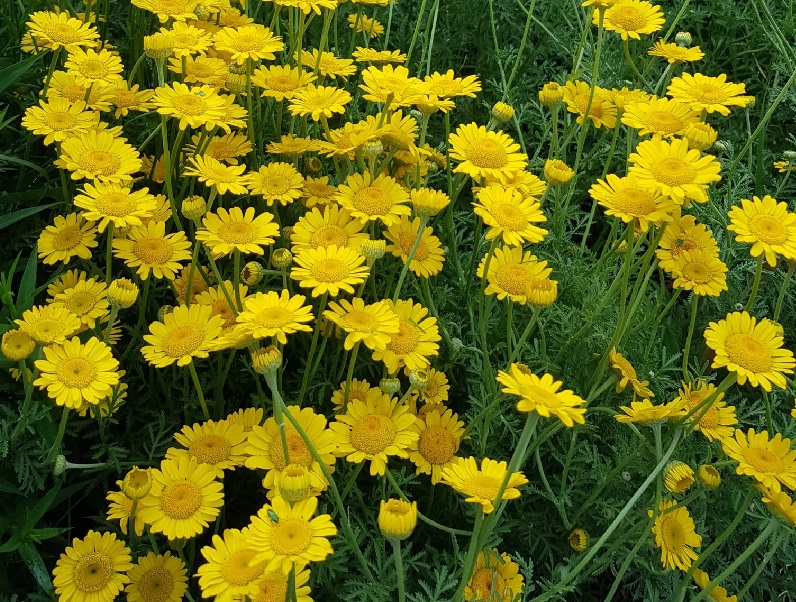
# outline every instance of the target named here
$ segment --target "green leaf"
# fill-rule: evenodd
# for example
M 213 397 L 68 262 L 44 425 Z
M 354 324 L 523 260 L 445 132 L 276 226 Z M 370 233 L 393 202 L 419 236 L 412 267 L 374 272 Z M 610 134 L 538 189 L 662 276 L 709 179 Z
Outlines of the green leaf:
M 0 70 L 0 93 L 3 92 L 13 84 L 35 64 L 40 59 L 41 54 L 34 55 L 18 63 Z
M 20 210 L 4 216 L 0 216 L 0 230 L 1 230 L 19 221 L 49 208 L 53 207 L 58 204 L 56 203 L 49 204 Z
M 19 549 L 25 542 L 25 540 L 23 536 L 19 534 L 14 534 L 9 540 L 0 546 L 0 553 L 8 553 L 13 552 Z
M 37 245 L 34 245 L 32 251 L 25 268 L 18 291 L 17 300 L 17 305 L 23 308 L 29 307 L 32 303 L 35 294 L 37 270 Z
M 46 176 L 47 172 L 43 169 L 37 165 L 33 163 L 23 159 L 3 154 L 0 154 L 0 161 L 3 161 L 7 163 L 22 165 L 32 169 L 36 171 L 41 175 Z
M 34 529 L 29 535 L 31 540 L 37 543 L 57 536 L 68 530 L 64 528 L 49 527 L 45 528 Z
M 18 551 L 33 575 L 40 587 L 48 593 L 51 593 L 53 588 L 49 573 L 44 562 L 35 546 L 29 540 L 20 547 Z
M 28 510 L 27 517 L 27 532 L 31 532 L 42 517 L 51 507 L 61 487 L 60 482 L 56 482 L 50 490 L 33 507 Z

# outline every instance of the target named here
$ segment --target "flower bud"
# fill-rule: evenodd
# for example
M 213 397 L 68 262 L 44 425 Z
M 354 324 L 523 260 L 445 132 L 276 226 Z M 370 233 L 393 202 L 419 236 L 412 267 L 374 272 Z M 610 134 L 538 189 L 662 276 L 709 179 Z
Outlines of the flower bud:
M 174 306 L 166 304 L 162 306 L 158 309 L 158 313 L 157 315 L 159 321 L 163 322 L 165 317 L 174 311 Z
M 694 471 L 685 463 L 678 461 L 673 461 L 668 464 L 664 471 L 664 485 L 669 492 L 674 493 L 683 493 L 689 489 L 694 483 Z
M 558 291 L 557 285 L 557 281 L 551 280 L 547 278 L 541 279 L 534 279 L 529 282 L 527 286 L 526 296 L 531 304 L 536 307 L 546 307 L 550 305 L 556 300 Z
M 285 248 L 278 248 L 273 251 L 271 262 L 272 266 L 280 270 L 285 269 L 291 265 L 293 258 L 291 251 Z
M 311 157 L 305 162 L 306 171 L 311 174 L 316 174 L 320 172 L 323 166 L 321 160 L 317 157 Z
M 383 378 L 379 383 L 379 387 L 382 392 L 387 395 L 391 396 L 400 391 L 400 383 L 399 379 L 395 378 Z
M 692 35 L 688 32 L 678 32 L 675 37 L 675 41 L 677 45 L 683 47 L 687 47 L 691 46 L 692 42 Z
M 13 361 L 21 361 L 27 358 L 35 350 L 35 342 L 24 332 L 20 330 L 12 330 L 3 334 L 0 346 L 0 350 L 5 357 Z
M 172 33 L 158 32 L 149 36 L 144 36 L 143 44 L 145 53 L 150 59 L 162 61 L 171 56 L 173 52 L 174 44 L 174 37 Z
M 241 280 L 248 286 L 255 286 L 261 281 L 264 274 L 264 270 L 261 264 L 255 261 L 251 261 L 246 263 L 241 271 Z
M 545 106 L 550 109 L 554 107 L 560 103 L 564 95 L 564 88 L 555 82 L 550 82 L 545 84 L 538 94 L 540 102 Z
M 511 120 L 515 113 L 515 109 L 511 105 L 501 102 L 496 102 L 494 106 L 492 107 L 491 116 L 494 121 L 498 123 L 505 123 Z
M 402 540 L 408 538 L 416 527 L 418 515 L 417 507 L 417 503 L 397 499 L 381 500 L 378 518 L 379 527 L 383 536 L 389 539 Z
M 247 94 L 247 83 L 245 74 L 230 73 L 227 77 L 225 86 L 228 91 L 237 94 Z
M 796 163 L 796 151 L 792 150 L 787 150 L 783 152 L 783 157 L 786 161 L 794 163 Z
M 181 206 L 181 211 L 182 215 L 191 220 L 197 222 L 204 216 L 207 211 L 207 203 L 203 197 L 197 195 L 188 197 L 183 200 Z
M 380 139 L 373 139 L 365 142 L 362 146 L 362 150 L 364 155 L 369 158 L 373 158 L 377 157 L 381 155 L 384 149 L 383 144 Z
M 386 240 L 368 240 L 360 244 L 360 251 L 369 264 L 374 261 L 383 257 L 386 251 Z
M 254 370 L 258 373 L 265 375 L 270 373 L 274 373 L 282 366 L 282 353 L 275 346 L 271 345 L 265 348 L 259 348 L 251 353 L 251 359 Z
M 711 465 L 701 465 L 698 470 L 698 476 L 701 483 L 707 488 L 713 490 L 719 487 L 721 483 L 721 475 L 715 467 Z
M 121 489 L 124 494 L 131 500 L 141 499 L 149 493 L 153 483 L 153 477 L 150 469 L 140 469 L 136 466 L 134 466 L 125 476 L 122 482 Z
M 718 133 L 713 127 L 706 123 L 702 122 L 688 124 L 683 134 L 684 137 L 688 142 L 689 147 L 697 150 L 704 151 L 711 147 L 717 139 Z
M 416 389 L 424 389 L 428 384 L 428 374 L 426 370 L 412 370 L 409 374 L 409 380 L 412 387 Z
M 246 75 L 246 68 L 245 64 L 238 64 L 234 62 L 228 63 L 228 70 L 230 74 L 241 75 Z
M 67 461 L 64 455 L 60 454 L 56 456 L 54 464 L 53 471 L 54 476 L 58 476 L 64 473 L 66 469 L 67 465 Z
M 110 305 L 122 309 L 126 309 L 132 306 L 137 300 L 139 292 L 138 286 L 133 282 L 126 278 L 119 278 L 112 281 L 107 291 L 107 298 Z
M 583 552 L 588 548 L 589 542 L 589 537 L 586 531 L 577 527 L 570 534 L 568 538 L 570 547 L 577 552 Z
M 562 185 L 567 183 L 574 175 L 574 171 L 562 161 L 557 159 L 554 159 L 545 161 L 544 174 L 548 184 L 555 185 Z
M 311 486 L 311 479 L 309 471 L 305 466 L 294 463 L 290 463 L 285 468 L 277 478 L 277 489 L 281 497 L 291 503 L 295 503 L 305 498 L 310 494 Z

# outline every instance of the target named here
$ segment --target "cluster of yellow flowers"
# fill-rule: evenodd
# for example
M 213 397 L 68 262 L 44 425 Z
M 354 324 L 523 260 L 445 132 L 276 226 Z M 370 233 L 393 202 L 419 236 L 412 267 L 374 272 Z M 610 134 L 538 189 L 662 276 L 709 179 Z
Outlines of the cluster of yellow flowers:
M 586 243 L 597 205 L 614 221 L 601 259 L 623 257 L 611 292 L 621 290 L 619 324 L 602 361 L 615 371 L 607 384 L 634 394 L 615 420 L 652 426 L 658 438 L 663 424 L 701 432 L 758 484 L 765 504 L 796 526 L 796 504 L 782 488 L 796 489 L 796 452 L 782 435 L 740 430 L 735 408 L 722 399 L 734 383 L 762 388 L 766 407 L 772 386 L 785 389 L 796 362 L 784 345 L 778 307 L 772 320 L 750 316 L 765 262 L 774 269 L 780 257 L 796 266 L 796 214 L 769 195 L 742 200 L 730 210 L 728 228 L 758 261 L 748 305 L 704 330 L 713 366 L 731 372 L 719 387 L 691 375 L 688 359 L 700 298 L 727 292 L 727 269 L 712 231 L 685 212 L 693 203 L 708 204 L 710 187 L 721 180 L 719 159 L 707 153 L 719 135 L 708 119 L 751 104 L 743 85 L 697 73 L 674 76 L 674 68 L 705 56 L 678 33 L 677 44 L 659 40 L 647 52 L 669 63 L 656 89 L 605 89 L 596 84 L 604 31 L 619 34 L 638 83 L 646 82 L 627 51 L 628 41 L 663 29 L 661 8 L 641 0 L 585 0 L 599 33 L 591 81 L 549 82 L 537 95 L 550 114 L 551 145 L 541 178 L 530 171 L 528 154 L 502 127 L 516 118 L 512 106 L 498 101 L 486 126 L 471 122 L 450 128 L 456 101 L 482 91 L 478 77 L 435 72 L 421 79 L 411 75 L 406 54 L 388 49 L 389 28 L 363 12 L 367 5 L 387 6 L 388 0 L 353 0 L 350 58 L 329 42 L 330 25 L 342 7 L 336 0 L 274 0 L 270 27 L 255 21 L 262 7 L 232 6 L 229 0 L 132 0 L 133 10 L 154 14 L 162 27 L 143 39 L 144 52 L 125 78 L 121 56 L 98 32 L 89 15 L 42 11 L 31 14 L 23 49 L 52 54 L 39 105 L 28 108 L 21 125 L 54 147 L 65 196 L 75 210 L 54 220 L 38 238 L 38 256 L 45 265 L 80 266 L 58 274 L 47 289 L 49 300 L 26 311 L 2 338 L 2 354 L 19 364 L 18 376 L 62 407 L 61 438 L 71 410 L 101 420 L 124 404 L 128 390 L 114 346 L 122 339 L 119 313 L 137 306 L 134 346 L 158 292 L 176 304 L 161 306 L 142 338 L 141 357 L 154 368 L 188 367 L 205 422 L 183 427 L 157 469 L 132 469 L 108 496 L 108 516 L 132 542 L 129 547 L 112 534 L 92 531 L 69 547 L 54 570 L 56 592 L 63 602 L 111 602 L 123 589 L 130 600 L 181 600 L 189 587 L 182 545 L 206 531 L 224 506 L 224 473 L 240 467 L 261 471 L 268 501 L 242 529 L 226 529 L 202 549 L 197 581 L 203 598 L 310 601 L 310 565 L 328 558 L 337 529 L 329 514 L 317 514 L 320 494 L 329 494 L 350 548 L 359 550 L 332 474 L 339 458 L 388 480 L 401 499 L 382 500 L 377 524 L 396 549 L 420 520 L 441 527 L 417 511 L 390 474 L 389 460 L 408 459 L 419 473 L 458 492 L 477 509 L 459 592 L 467 600 L 514 600 L 523 593 L 524 579 L 509 555 L 484 546 L 504 507 L 528 481 L 521 469 L 539 418 L 554 418 L 569 429 L 584 423 L 588 404 L 607 388 L 594 387 L 585 398 L 517 361 L 543 310 L 559 298 L 552 268 L 527 248 L 560 233 L 562 215 L 576 188 L 588 128 L 612 130 L 611 157 L 589 191 L 593 204 L 581 247 Z M 456 455 L 470 429 L 447 404 L 449 384 L 445 373 L 432 367 L 443 340 L 452 354 L 453 341 L 433 302 L 429 282 L 448 261 L 461 282 L 470 282 L 459 260 L 452 208 L 470 182 L 476 226 L 471 264 L 482 294 L 477 298 L 484 381 L 495 390 L 495 405 L 509 395 L 527 421 L 510 461 Z M 650 274 L 659 265 L 673 280 L 675 295 L 659 322 L 683 290 L 691 293 L 691 320 L 684 351 L 682 387 L 674 401 L 656 406 L 649 384 L 617 350 L 650 278 L 630 287 L 631 271 Z M 207 403 L 195 363 L 214 354 L 243 352 L 262 407 L 243 408 L 215 421 L 227 413 L 220 398 Z M 649 523 L 664 566 L 689 571 L 702 540 L 686 507 L 671 499 L 656 499 Z M 493 298 L 506 303 L 506 370 L 493 371 L 485 333 Z M 309 343 L 295 403 L 287 406 L 280 393 L 282 358 L 302 336 Z M 327 346 L 343 360 L 332 396 L 303 406 Z M 661 483 L 676 496 L 695 483 L 693 468 L 674 460 L 662 470 Z M 124 137 L 132 112 L 156 115 L 159 125 L 138 149 Z M 642 139 L 628 155 L 625 176 L 608 172 L 620 129 Z M 377 385 L 354 377 L 364 347 L 383 377 Z M 559 136 L 560 120 L 581 133 L 571 168 Z M 317 48 L 304 49 L 307 28 L 316 15 L 324 20 Z M 706 489 L 718 488 L 721 474 L 708 463 L 696 472 Z M 513 311 L 528 305 L 533 313 L 519 339 L 514 334 Z M 586 531 L 574 529 L 569 544 L 580 553 L 589 547 Z M 135 539 L 146 533 L 153 547 L 134 561 Z M 136 83 L 150 66 L 158 85 L 150 90 Z M 155 533 L 164 536 L 179 554 L 159 553 Z M 146 157 L 140 150 L 156 136 L 163 151 Z M 429 125 L 443 127 L 447 137 L 433 146 Z M 711 581 L 705 572 L 691 570 L 701 588 Z M 280 12 L 291 17 L 283 37 Z M 369 47 L 384 35 L 384 49 Z M 114 277 L 123 263 L 128 276 Z

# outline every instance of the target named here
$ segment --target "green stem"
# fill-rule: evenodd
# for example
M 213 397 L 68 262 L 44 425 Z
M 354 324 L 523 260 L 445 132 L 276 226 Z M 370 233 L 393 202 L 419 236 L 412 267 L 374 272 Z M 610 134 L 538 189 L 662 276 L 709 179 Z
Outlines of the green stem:
M 638 79 L 647 89 L 651 89 L 650 85 L 641 73 L 640 73 L 635 64 L 630 53 L 629 47 L 629 43 L 627 39 L 623 40 L 623 45 L 624 55 L 627 63 L 635 75 Z
M 114 231 L 114 224 L 111 220 L 107 227 L 106 261 L 106 286 L 109 286 L 112 278 L 112 246 Z
M 394 292 L 392 298 L 393 304 L 399 299 L 403 283 L 410 266 L 419 246 L 428 221 L 428 217 L 425 216 L 421 217 L 417 235 L 413 245 L 404 263 Z
M 239 250 L 235 249 L 233 256 L 234 267 L 233 278 L 234 295 L 238 311 L 242 311 L 243 308 L 239 283 L 240 283 L 241 267 L 241 254 Z
M 406 598 L 405 591 L 405 579 L 400 546 L 400 541 L 397 539 L 391 539 L 396 571 L 396 575 L 398 590 L 398 602 L 405 602 Z
M 761 278 L 764 256 L 762 253 L 758 258 L 755 275 L 753 281 L 749 299 L 744 307 L 744 311 L 748 312 L 751 308 L 756 298 Z
M 284 420 L 284 416 L 287 410 L 278 388 L 276 380 L 276 371 L 272 370 L 265 373 L 265 379 L 272 395 L 273 405 L 273 414 L 279 430 L 284 460 L 286 466 L 290 464 L 289 446 L 288 445 Z
M 455 602 L 460 602 L 463 598 L 465 587 L 471 576 L 473 567 L 475 563 L 479 539 L 484 521 L 484 512 L 479 504 L 475 511 L 475 519 L 472 534 L 465 559 L 462 575 L 457 591 L 452 599 Z
M 772 416 L 771 405 L 768 392 L 764 389 L 761 388 L 763 395 L 763 400 L 765 409 L 766 419 L 767 428 L 769 433 L 774 433 L 774 428 Z
M 52 76 L 54 72 L 57 63 L 61 55 L 62 47 L 59 46 L 53 53 L 50 64 L 45 81 L 45 84 L 41 94 L 42 97 L 46 98 L 49 88 Z
M 513 337 L 513 315 L 512 302 L 510 298 L 506 297 L 506 313 L 507 311 L 506 319 L 507 341 L 507 351 L 509 358 L 513 355 L 512 349 Z
M 202 411 L 205 420 L 210 420 L 209 412 L 206 403 L 201 385 L 196 371 L 194 362 L 192 360 L 188 365 L 190 374 L 195 388 Z
M 119 310 L 118 306 L 112 305 L 111 308 L 108 323 L 103 336 L 103 340 L 106 344 L 109 343 L 111 332 Z
M 50 464 L 54 461 L 56 456 L 60 450 L 61 443 L 64 436 L 69 415 L 69 408 L 64 407 L 59 425 L 54 442 L 48 454 L 47 463 Z
M 411 57 L 418 37 L 423 15 L 425 11 L 427 0 L 422 0 L 418 13 L 417 19 L 412 39 L 411 40 L 404 65 L 408 68 L 410 63 Z M 359 5 L 359 9 L 361 12 L 361 5 Z M 353 51 L 353 47 L 349 50 Z M 349 52 L 350 57 L 351 52 Z
M 320 331 L 320 327 L 324 309 L 325 309 L 328 295 L 326 292 L 321 295 L 319 308 L 310 349 L 305 366 L 300 392 L 298 398 L 297 405 L 301 406 L 307 392 L 307 387 L 312 374 L 312 366 L 317 346 Z
M 352 350 L 345 384 L 343 402 L 343 412 L 346 411 L 349 397 L 351 384 L 357 356 L 361 341 L 357 341 L 354 345 Z
M 534 306 L 532 312 L 533 312 L 531 318 L 517 343 L 513 351 L 510 355 L 508 363 L 512 364 L 519 354 L 522 348 L 537 322 L 542 309 Z
M 531 23 L 533 16 L 536 0 L 532 0 L 529 8 L 527 12 L 526 22 L 517 55 L 511 72 L 503 92 L 502 100 L 505 102 L 511 85 L 518 71 L 523 53 L 527 40 Z
M 789 534 L 787 530 L 781 530 L 776 533 L 772 546 L 766 553 L 762 561 L 758 565 L 754 573 L 746 582 L 743 588 L 738 592 L 737 597 L 738 600 L 743 600 L 748 591 L 757 580 L 774 555 L 775 555 L 781 544 L 788 538 Z
M 790 262 L 788 270 L 785 275 L 780 289 L 773 316 L 773 321 L 778 322 L 787 290 L 795 268 L 796 268 L 796 262 Z
M 695 294 L 692 294 L 691 303 L 691 316 L 685 345 L 683 353 L 682 368 L 683 378 L 688 381 L 688 363 L 693 334 L 698 310 L 699 295 Z

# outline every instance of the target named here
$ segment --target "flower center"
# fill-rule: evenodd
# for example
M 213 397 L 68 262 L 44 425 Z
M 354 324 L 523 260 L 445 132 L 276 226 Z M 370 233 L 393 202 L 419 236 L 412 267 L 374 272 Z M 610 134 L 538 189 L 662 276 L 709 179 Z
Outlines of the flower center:
M 113 192 L 104 195 L 96 199 L 96 205 L 98 213 L 105 215 L 119 217 L 127 216 L 137 209 L 136 203 L 131 199 L 130 195 L 119 192 Z
M 133 252 L 144 264 L 153 265 L 162 265 L 168 262 L 171 258 L 173 254 L 173 250 L 170 244 L 166 240 L 158 238 L 146 238 L 136 242 L 133 248 Z
M 527 225 L 527 219 L 520 209 L 515 205 L 508 203 L 501 203 L 494 206 L 491 213 L 502 228 L 511 231 L 522 231 Z
M 345 324 L 347 329 L 356 331 L 358 332 L 371 333 L 377 330 L 378 324 L 374 316 L 364 311 L 353 311 L 345 316 Z
M 467 157 L 469 161 L 478 167 L 492 169 L 499 169 L 505 166 L 508 162 L 507 153 L 504 147 L 496 141 L 489 139 L 482 139 L 471 145 L 468 150 Z
M 693 99 L 704 104 L 721 104 L 725 99 L 725 95 L 720 87 L 709 84 L 699 84 L 691 87 L 689 92 Z
M 766 215 L 758 215 L 750 220 L 750 229 L 753 235 L 764 243 L 773 245 L 784 244 L 788 239 L 788 234 L 782 223 L 773 217 Z
M 699 422 L 700 428 L 705 429 L 716 429 L 719 425 L 719 413 L 717 409 L 712 405 L 710 407 Z
M 501 483 L 498 479 L 484 475 L 475 475 L 466 479 L 462 487 L 466 493 L 484 500 L 491 501 L 496 497 L 498 489 Z
M 653 111 L 646 116 L 646 123 L 648 127 L 657 133 L 668 134 L 675 134 L 681 131 L 685 125 L 680 117 L 665 111 Z
M 285 579 L 276 577 L 278 578 L 265 579 L 259 583 L 259 593 L 253 602 L 282 602 L 287 599 L 287 594 L 288 586 Z
M 95 551 L 87 554 L 80 558 L 75 565 L 74 574 L 75 587 L 82 592 L 98 592 L 106 587 L 109 583 L 113 575 L 113 565 L 111 559 L 104 553 Z
M 245 244 L 253 242 L 257 238 L 255 229 L 250 222 L 232 222 L 222 224 L 218 233 L 220 238 L 225 242 L 229 244 Z
M 103 61 L 90 59 L 81 63 L 79 67 L 80 73 L 88 79 L 104 79 L 108 74 L 108 69 Z
M 174 36 L 174 47 L 182 49 L 185 48 L 189 49 L 196 44 L 198 40 L 195 35 L 185 33 L 181 33 Z
M 249 52 L 256 51 L 262 48 L 263 45 L 261 40 L 257 36 L 250 34 L 243 34 L 235 37 L 232 41 L 231 45 L 237 52 Z
M 156 14 L 167 14 L 165 15 L 181 14 L 184 10 L 184 3 L 179 0 L 155 0 L 152 4 L 152 11 Z
M 63 251 L 70 250 L 79 245 L 82 240 L 82 232 L 80 228 L 76 226 L 67 226 L 62 228 L 57 232 L 53 241 L 53 248 L 57 251 Z
M 711 281 L 713 277 L 712 270 L 705 264 L 697 261 L 695 262 L 689 262 L 682 267 L 683 275 L 690 281 L 700 284 L 705 284 Z
M 174 97 L 173 104 L 177 111 L 185 115 L 194 116 L 201 115 L 206 111 L 207 105 L 204 99 L 195 94 L 189 93 L 187 94 L 181 94 Z
M 266 179 L 262 183 L 262 187 L 266 194 L 277 195 L 287 193 L 291 188 L 289 179 L 281 175 L 273 175 Z
M 470 588 L 475 592 L 475 599 L 481 600 L 502 599 L 502 594 L 505 588 L 505 581 L 500 575 L 498 571 L 493 568 L 484 567 L 477 570 L 473 575 L 470 582 Z M 494 590 L 497 597 L 493 598 L 492 591 L 493 580 L 494 582 Z
M 391 339 L 386 348 L 400 356 L 406 355 L 416 350 L 419 343 L 419 337 L 418 328 L 409 322 L 403 321 L 399 321 L 399 329 L 397 333 L 391 335 Z
M 200 488 L 195 484 L 186 480 L 167 484 L 162 493 L 160 503 L 161 509 L 167 517 L 177 520 L 184 520 L 189 518 L 195 514 L 200 507 L 202 498 Z
M 269 88 L 273 90 L 282 92 L 291 91 L 297 88 L 300 85 L 298 79 L 290 76 L 280 75 L 282 76 L 276 76 L 269 78 L 268 83 Z
M 163 342 L 163 351 L 167 356 L 179 358 L 190 355 L 200 347 L 204 340 L 204 334 L 201 328 L 192 324 L 187 324 L 177 327 L 169 333 L 168 333 Z
M 527 385 L 522 388 L 523 396 L 528 398 L 536 404 L 551 408 L 562 405 L 561 404 L 555 393 L 535 385 Z
M 96 369 L 92 361 L 82 357 L 72 357 L 65 360 L 59 365 L 57 373 L 60 381 L 69 388 L 83 389 L 89 386 L 93 381 L 96 375 Z
M 440 426 L 429 426 L 420 433 L 418 448 L 422 457 L 430 463 L 439 465 L 444 464 L 452 459 L 458 448 L 454 436 L 446 429 Z
M 57 335 L 63 331 L 63 325 L 58 321 L 50 319 L 46 319 L 36 323 L 34 329 L 35 337 L 38 342 L 51 342 L 55 337 Z
M 294 431 L 287 431 L 286 435 L 288 455 L 291 464 L 297 464 L 309 468 L 313 462 L 313 458 L 306 444 L 298 433 Z M 270 458 L 274 466 L 274 470 L 280 471 L 284 470 L 286 466 L 283 448 L 281 438 L 275 438 L 270 448 Z
M 663 541 L 663 549 L 675 554 L 679 554 L 685 546 L 685 534 L 681 524 L 675 515 L 671 513 L 662 517 L 662 523 L 660 531 Z
M 66 130 L 72 128 L 76 121 L 76 116 L 67 112 L 52 112 L 45 115 L 45 123 L 53 130 L 58 131 Z
M 728 337 L 725 344 L 726 351 L 730 361 L 747 370 L 754 373 L 760 373 L 768 371 L 771 368 L 772 362 L 771 356 L 761 341 L 752 335 L 746 334 L 735 334 Z
M 351 429 L 351 442 L 354 448 L 367 454 L 372 455 L 376 455 L 393 443 L 396 433 L 395 425 L 389 417 L 379 414 L 370 414 L 359 420 Z
M 411 250 L 414 245 L 417 238 L 417 234 L 410 232 L 405 232 L 400 235 L 399 242 L 401 248 L 404 254 L 408 257 Z M 414 255 L 413 260 L 414 261 L 424 262 L 429 256 L 429 251 L 426 245 L 421 238 Z
M 210 315 L 217 315 L 221 317 L 223 321 L 222 328 L 225 329 L 230 328 L 236 324 L 236 317 L 229 305 L 229 304 L 225 299 L 221 299 L 214 302 L 211 306 L 212 311 Z
M 305 105 L 310 109 L 325 109 L 333 106 L 338 103 L 329 95 L 305 96 L 303 100 Z
M 616 191 L 612 204 L 618 211 L 635 217 L 648 215 L 656 210 L 656 205 L 651 195 L 645 191 L 638 188 L 626 188 Z
M 164 602 L 169 599 L 173 589 L 174 583 L 174 579 L 171 573 L 163 567 L 154 567 L 143 574 L 138 583 L 138 591 L 145 602 Z
M 333 245 L 340 247 L 346 247 L 350 239 L 344 229 L 336 225 L 330 224 L 319 227 L 313 234 L 310 240 L 310 244 L 313 248 L 326 247 Z
M 98 175 L 112 175 L 120 168 L 120 161 L 118 157 L 108 151 L 100 150 L 88 150 L 81 155 L 79 161 L 80 167 L 85 171 Z
M 781 458 L 771 452 L 767 449 L 758 447 L 750 447 L 744 451 L 744 458 L 756 471 L 767 474 L 779 474 L 785 469 Z
M 271 536 L 271 542 L 274 550 L 278 555 L 287 556 L 298 555 L 305 551 L 310 545 L 312 540 L 313 532 L 311 525 L 305 520 L 293 518 L 287 518 L 275 523 L 273 529 Z
M 266 562 L 261 562 L 249 567 L 249 562 L 253 559 L 257 552 L 253 549 L 249 548 L 244 548 L 233 553 L 222 565 L 220 571 L 221 575 L 227 583 L 236 586 L 245 586 L 262 575 L 266 566 Z
M 527 270 L 520 265 L 514 264 L 500 266 L 497 271 L 495 277 L 495 281 L 500 288 L 511 295 L 521 296 L 525 295 L 530 278 Z
M 610 11 L 610 22 L 615 25 L 626 31 L 636 31 L 641 29 L 645 26 L 647 22 L 643 13 L 633 6 L 617 6 Z
M 361 189 L 355 193 L 352 203 L 355 208 L 369 216 L 385 215 L 389 213 L 392 207 L 392 203 L 386 193 L 378 187 L 371 187 Z
M 48 37 L 54 41 L 63 44 L 70 44 L 80 40 L 80 33 L 66 23 L 55 23 L 47 26 L 45 30 Z
M 188 449 L 189 453 L 200 463 L 212 464 L 216 464 L 229 458 L 230 444 L 226 438 L 218 435 L 206 435 L 198 438 L 191 443 Z
M 573 103 L 578 111 L 581 115 L 585 114 L 586 108 L 588 105 L 590 93 L 576 95 L 573 99 Z M 602 100 L 595 96 L 592 99 L 591 107 L 589 109 L 589 116 L 598 119 L 602 118 L 603 114 L 603 109 Z
M 349 273 L 347 265 L 336 258 L 328 258 L 320 261 L 312 267 L 312 274 L 314 278 L 320 282 L 339 282 L 348 277 Z
M 84 315 L 90 312 L 95 306 L 98 300 L 96 296 L 90 292 L 87 291 L 72 293 L 67 299 L 65 305 L 70 311 L 78 316 Z
M 280 306 L 265 309 L 257 314 L 256 319 L 257 325 L 264 328 L 280 328 L 291 322 L 293 319 L 293 313 L 289 310 Z
M 66 84 L 59 93 L 66 99 L 73 103 L 83 99 L 85 97 L 86 89 L 85 87 L 77 84 Z M 89 100 L 89 105 L 94 98 L 93 93 L 92 92 L 92 96 Z
M 686 162 L 681 159 L 673 157 L 667 157 L 658 161 L 652 168 L 652 172 L 657 181 L 672 187 L 675 187 L 691 183 L 694 179 L 695 174 L 693 168 Z

